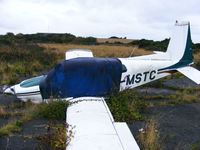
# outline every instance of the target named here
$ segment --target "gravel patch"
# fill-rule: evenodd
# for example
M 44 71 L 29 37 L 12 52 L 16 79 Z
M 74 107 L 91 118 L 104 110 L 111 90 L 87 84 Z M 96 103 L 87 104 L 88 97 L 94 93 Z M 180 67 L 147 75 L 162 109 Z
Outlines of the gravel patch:
M 39 150 L 39 147 L 37 143 L 37 140 L 33 138 L 26 136 L 28 137 L 18 136 L 9 136 L 7 137 L 1 137 L 0 140 L 0 149 L 3 150 Z
M 23 131 L 16 134 L 19 134 L 17 135 L 30 136 L 37 136 L 44 135 L 47 131 L 48 130 L 44 127 L 46 127 L 48 123 L 48 120 L 43 119 L 41 120 L 32 120 L 27 122 L 23 124 L 23 127 L 22 125 Z
M 193 88 L 200 87 L 200 85 L 197 84 L 191 80 L 187 78 L 183 78 L 185 79 L 173 79 L 165 80 L 163 84 L 165 87 L 171 87 L 186 88 Z
M 7 105 L 14 103 L 12 104 L 19 103 L 22 101 L 20 100 L 15 96 L 14 95 L 0 94 L 0 106 L 9 106 Z
M 176 91 L 168 89 L 154 88 L 150 87 L 146 87 L 144 88 L 138 89 L 135 91 L 140 92 L 138 93 L 144 96 L 156 96 L 160 95 L 165 96 L 176 94 Z
M 159 128 L 160 138 L 164 140 L 163 144 L 164 148 L 164 150 L 179 149 L 184 150 L 192 150 L 191 144 L 195 143 L 196 141 L 200 139 L 200 116 L 197 114 L 200 114 L 200 104 L 192 103 L 190 104 L 182 104 L 171 106 L 158 106 L 150 108 L 150 113 L 148 114 L 147 115 L 149 119 L 152 118 L 157 122 L 159 123 Z M 130 129 L 135 137 L 139 134 L 139 130 L 140 128 L 144 128 L 145 124 L 145 123 L 140 121 L 136 121 L 128 124 Z

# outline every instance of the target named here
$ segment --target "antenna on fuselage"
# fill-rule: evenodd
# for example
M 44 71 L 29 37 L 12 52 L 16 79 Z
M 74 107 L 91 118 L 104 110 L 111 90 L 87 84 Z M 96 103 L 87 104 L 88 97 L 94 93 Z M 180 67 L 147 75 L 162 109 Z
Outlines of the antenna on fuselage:
M 134 51 L 136 48 L 137 47 L 134 47 L 129 57 L 131 57 L 133 55 Z

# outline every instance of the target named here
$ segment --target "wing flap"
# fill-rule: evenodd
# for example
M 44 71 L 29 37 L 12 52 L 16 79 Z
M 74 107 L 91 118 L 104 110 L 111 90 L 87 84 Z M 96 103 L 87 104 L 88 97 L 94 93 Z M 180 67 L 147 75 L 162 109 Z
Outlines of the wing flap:
M 131 133 L 129 128 L 125 122 L 117 122 L 115 123 L 114 123 L 116 130 L 119 136 L 125 150 L 130 150 L 134 148 L 139 149 L 139 148 L 132 134 Z
M 188 66 L 186 67 L 185 67 L 177 69 L 180 73 L 184 74 L 184 75 L 198 84 L 200 84 L 200 71 L 192 67 Z

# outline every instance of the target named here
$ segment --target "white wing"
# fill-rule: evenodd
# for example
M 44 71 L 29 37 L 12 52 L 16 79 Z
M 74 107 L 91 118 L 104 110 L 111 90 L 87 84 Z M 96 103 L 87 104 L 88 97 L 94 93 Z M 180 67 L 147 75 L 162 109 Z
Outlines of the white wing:
M 126 123 L 124 122 L 115 122 L 108 108 L 106 103 L 103 98 L 91 97 L 84 97 L 80 98 L 73 99 L 73 101 L 80 101 L 71 105 L 67 110 L 67 117 L 66 121 L 71 125 L 73 125 L 76 127 L 72 130 L 76 133 L 70 144 L 66 149 L 69 150 L 112 150 L 110 149 L 117 150 L 139 150 L 139 148 Z
M 91 50 L 85 49 L 70 49 L 72 50 L 68 50 L 65 54 L 65 60 L 67 60 L 80 57 L 93 57 L 93 54 Z

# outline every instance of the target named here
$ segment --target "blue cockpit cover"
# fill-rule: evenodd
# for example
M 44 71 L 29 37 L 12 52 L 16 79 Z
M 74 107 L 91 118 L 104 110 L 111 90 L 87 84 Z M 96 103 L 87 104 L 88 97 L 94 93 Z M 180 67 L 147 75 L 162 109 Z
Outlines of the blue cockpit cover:
M 104 96 L 110 93 L 115 91 L 116 89 L 119 90 L 120 81 L 121 81 L 122 68 L 122 64 L 120 60 L 116 58 L 103 58 L 83 57 L 71 59 L 62 62 L 57 65 L 48 73 L 47 77 L 43 79 L 40 83 L 40 89 L 43 99 L 49 99 L 52 95 L 54 99 L 58 97 L 63 98 L 70 97 L 93 96 Z

